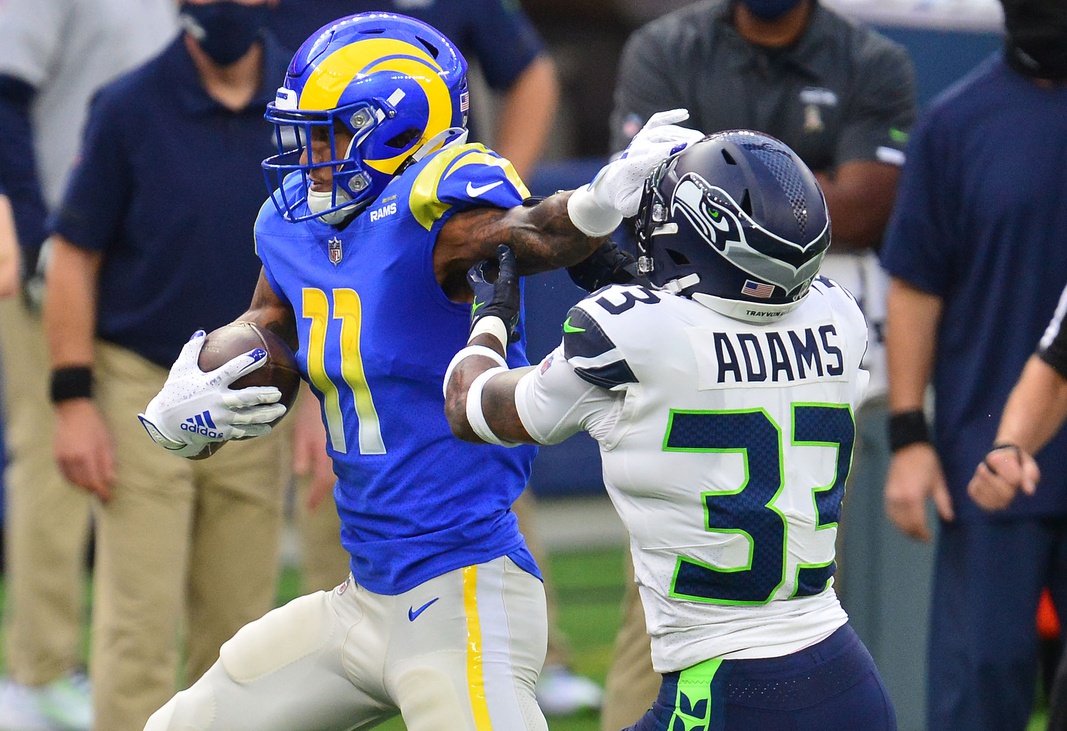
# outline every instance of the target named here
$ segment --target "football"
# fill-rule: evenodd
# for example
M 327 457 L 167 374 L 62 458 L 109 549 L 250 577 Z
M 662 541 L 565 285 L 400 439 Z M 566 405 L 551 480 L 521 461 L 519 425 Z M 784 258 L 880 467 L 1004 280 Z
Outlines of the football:
M 280 402 L 287 407 L 286 415 L 290 411 L 299 391 L 301 377 L 294 353 L 280 336 L 253 323 L 238 321 L 224 326 L 207 334 L 197 361 L 199 368 L 206 372 L 216 369 L 235 357 L 260 347 L 267 352 L 266 364 L 234 381 L 230 387 L 235 390 L 251 386 L 275 386 L 282 392 Z M 193 459 L 204 459 L 219 450 L 225 442 L 221 442 L 207 447 Z M 270 423 L 277 424 L 284 416 Z

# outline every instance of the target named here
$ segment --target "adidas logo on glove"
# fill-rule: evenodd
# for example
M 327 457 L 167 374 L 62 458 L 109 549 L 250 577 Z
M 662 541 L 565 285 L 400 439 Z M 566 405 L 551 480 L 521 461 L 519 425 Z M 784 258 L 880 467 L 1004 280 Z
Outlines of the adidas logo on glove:
M 223 435 L 220 431 L 216 431 L 217 427 L 211 418 L 209 411 L 205 410 L 200 414 L 187 418 L 180 426 L 181 430 L 194 433 L 214 439 L 223 439 Z

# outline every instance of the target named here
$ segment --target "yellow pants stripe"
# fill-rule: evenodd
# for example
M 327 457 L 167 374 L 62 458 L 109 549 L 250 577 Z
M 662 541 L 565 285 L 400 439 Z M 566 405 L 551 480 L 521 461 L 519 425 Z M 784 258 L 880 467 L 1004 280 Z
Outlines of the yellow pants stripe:
M 462 569 L 465 614 L 467 619 L 467 676 L 470 701 L 476 729 L 480 731 L 491 731 L 492 727 L 487 701 L 483 671 L 482 642 L 481 626 L 477 603 L 477 566 L 470 566 Z

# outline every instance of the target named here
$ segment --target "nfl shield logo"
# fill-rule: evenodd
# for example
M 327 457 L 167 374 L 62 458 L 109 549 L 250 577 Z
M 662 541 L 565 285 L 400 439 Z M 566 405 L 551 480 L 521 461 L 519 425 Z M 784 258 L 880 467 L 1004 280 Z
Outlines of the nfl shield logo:
M 335 265 L 339 264 L 343 257 L 342 246 L 342 242 L 337 236 L 328 241 L 328 257 L 331 263 Z

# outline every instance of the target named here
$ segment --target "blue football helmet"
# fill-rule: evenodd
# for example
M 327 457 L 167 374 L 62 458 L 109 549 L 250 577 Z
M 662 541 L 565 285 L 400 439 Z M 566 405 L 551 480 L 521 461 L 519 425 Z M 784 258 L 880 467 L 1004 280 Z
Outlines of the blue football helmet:
M 275 125 L 275 138 L 279 153 L 262 162 L 275 206 L 286 220 L 295 222 L 317 217 L 332 225 L 365 208 L 405 166 L 465 134 L 469 102 L 465 60 L 450 40 L 429 25 L 403 15 L 373 12 L 348 16 L 323 27 L 304 42 L 292 60 L 274 102 L 267 105 L 266 119 Z M 332 159 L 313 163 L 310 152 L 311 132 L 317 127 L 327 132 Z M 333 167 L 333 191 L 312 192 L 309 171 L 323 167 Z M 354 137 L 346 149 L 339 149 L 335 133 L 343 125 Z M 291 172 L 302 174 L 304 186 L 281 186 Z
M 713 134 L 666 159 L 647 179 L 637 220 L 638 267 L 655 285 L 693 299 L 722 314 L 750 322 L 771 322 L 785 315 L 803 300 L 830 243 L 830 223 L 824 195 L 813 173 L 787 145 L 768 135 L 744 129 Z

